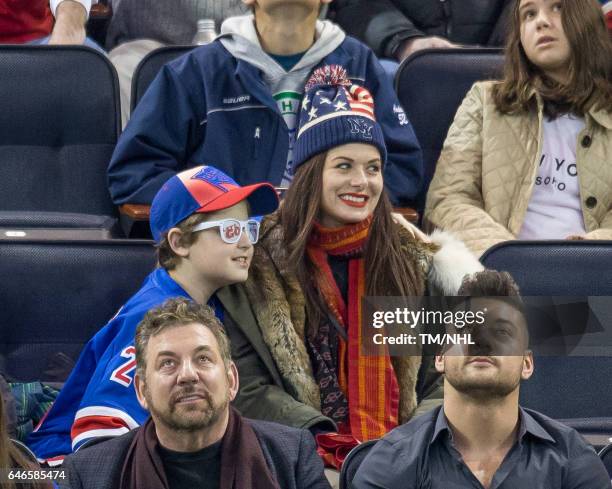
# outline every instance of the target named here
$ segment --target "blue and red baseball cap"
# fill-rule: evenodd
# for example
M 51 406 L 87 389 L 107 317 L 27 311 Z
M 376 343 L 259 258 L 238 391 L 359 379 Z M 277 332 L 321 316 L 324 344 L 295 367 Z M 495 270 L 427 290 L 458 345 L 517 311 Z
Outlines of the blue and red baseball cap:
M 244 200 L 248 202 L 251 216 L 260 216 L 274 212 L 278 208 L 279 202 L 277 194 L 273 186 L 268 183 L 261 183 L 245 186 L 240 186 L 231 178 L 219 170 L 211 166 L 198 166 L 177 174 L 170 178 L 157 193 L 153 201 L 150 212 L 150 226 L 154 240 L 159 244 L 165 233 L 185 219 L 195 213 L 204 213 L 218 211 L 232 206 Z

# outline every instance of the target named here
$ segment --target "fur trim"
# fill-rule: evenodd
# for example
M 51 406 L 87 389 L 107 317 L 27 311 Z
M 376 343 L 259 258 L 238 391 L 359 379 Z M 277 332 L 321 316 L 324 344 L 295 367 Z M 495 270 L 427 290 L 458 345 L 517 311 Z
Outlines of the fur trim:
M 256 248 L 245 289 L 265 342 L 276 364 L 288 393 L 301 402 L 320 410 L 320 395 L 319 388 L 314 379 L 310 359 L 305 347 L 305 300 L 296 277 L 287 270 L 286 256 L 280 240 L 280 226 L 267 230 L 259 244 Z
M 281 228 L 277 225 L 276 216 L 272 215 L 263 220 L 260 241 L 255 247 L 255 252 L 245 288 L 262 333 L 263 338 L 270 351 L 285 385 L 285 389 L 296 399 L 320 410 L 320 392 L 312 372 L 312 368 L 305 344 L 305 298 L 296 277 L 289 268 L 281 234 Z M 421 362 L 421 356 L 391 357 L 400 390 L 399 422 L 404 423 L 410 419 L 417 405 L 415 389 Z M 414 241 L 411 237 L 402 240 L 402 246 L 406 254 L 406 258 L 417 264 L 418 277 L 424 281 L 433 253 L 438 249 L 438 245 Z
M 439 246 L 439 250 L 433 255 L 433 259 L 429 274 L 430 295 L 446 295 L 451 296 L 456 295 L 465 276 L 480 271 L 484 270 L 484 268 L 477 258 L 466 246 L 460 239 L 456 238 L 453 234 L 446 231 L 436 230 L 429 236 L 431 240 Z
M 422 358 L 421 356 L 396 356 L 390 358 L 395 372 L 400 394 L 398 418 L 399 424 L 403 424 L 410 420 L 417 406 L 417 397 L 415 393 L 415 389 Z

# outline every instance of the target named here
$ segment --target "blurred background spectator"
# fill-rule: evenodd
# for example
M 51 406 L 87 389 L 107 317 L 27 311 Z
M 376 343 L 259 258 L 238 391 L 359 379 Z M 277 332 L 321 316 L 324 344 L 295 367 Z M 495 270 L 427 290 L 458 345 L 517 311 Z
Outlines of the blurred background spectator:
M 218 30 L 223 20 L 231 16 L 248 13 L 248 7 L 238 0 L 112 0 L 113 13 L 106 40 L 106 47 L 110 51 L 109 56 L 119 75 L 121 99 L 122 123 L 125 127 L 129 116 L 132 76 L 138 64 L 149 52 L 166 45 L 191 45 L 197 30 L 197 20 L 202 19 L 213 19 Z
M 51 483 L 44 481 L 28 481 L 17 479 L 11 480 L 5 475 L 4 469 L 18 469 L 35 470 L 39 467 L 32 453 L 28 451 L 25 447 L 17 444 L 11 438 L 14 434 L 16 418 L 15 407 L 15 401 L 9 387 L 4 378 L 0 376 L 0 469 L 3 473 L 4 479 L 0 485 L 4 489 L 14 489 L 18 487 L 21 489 L 52 489 Z
M 186 45 L 190 44 L 196 32 L 198 19 L 213 19 L 218 28 L 224 19 L 230 16 L 248 13 L 248 7 L 239 0 L 175 0 L 171 1 L 163 0 L 112 0 L 113 16 L 110 23 L 106 41 L 106 46 L 109 51 L 121 44 L 134 40 L 153 39 L 165 45 Z
M 572 0 L 561 3 L 544 0 L 521 0 L 513 10 L 503 81 L 477 82 L 464 100 L 447 135 L 427 197 L 425 219 L 430 225 L 452 231 L 479 255 L 496 243 L 516 239 L 612 239 L 612 168 L 609 164 L 612 157 L 612 40 L 605 27 L 599 3 L 594 0 Z M 598 56 L 586 56 L 593 51 Z
M 91 6 L 92 0 L 35 0 L 23 1 L 0 0 L 0 44 L 15 44 L 30 43 L 34 44 L 79 45 L 84 44 L 99 50 L 102 50 L 95 42 L 87 38 L 85 26 Z
M 394 60 L 394 64 L 382 63 L 388 71 L 394 72 L 398 63 L 416 51 L 429 48 L 456 48 L 462 45 L 476 45 L 496 47 L 503 46 L 505 40 L 507 19 L 514 0 L 442 0 L 438 1 L 424 0 L 335 0 L 331 6 L 331 16 L 348 34 L 361 40 L 371 47 L 380 58 Z
M 607 24 L 608 30 L 612 32 L 612 0 L 600 0 L 603 9 Z

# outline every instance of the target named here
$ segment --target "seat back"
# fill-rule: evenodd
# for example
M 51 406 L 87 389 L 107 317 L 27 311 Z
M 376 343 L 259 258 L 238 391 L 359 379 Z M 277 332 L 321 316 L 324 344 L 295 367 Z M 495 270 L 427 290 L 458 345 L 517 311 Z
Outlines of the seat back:
M 607 445 L 599 452 L 599 456 L 607 470 L 612 479 L 612 443 Z
M 192 50 L 198 46 L 169 46 L 156 49 L 145 56 L 136 68 L 132 79 L 131 96 L 131 104 L 130 111 L 132 112 L 146 91 L 153 80 L 157 75 L 165 64 Z
M 395 76 L 395 88 L 400 102 L 412 125 L 423 152 L 425 175 L 425 182 L 417 205 L 420 211 L 424 206 L 426 193 L 433 175 L 445 138 L 459 106 L 475 81 L 499 78 L 503 61 L 502 51 L 498 49 L 484 48 L 467 48 L 465 49 L 436 49 L 419 51 L 402 62 Z
M 379 440 L 375 439 L 364 442 L 354 447 L 346 457 L 342 465 L 340 476 L 340 483 L 339 485 L 340 489 L 350 489 L 353 487 L 352 482 L 359 467 L 371 449 Z
M 481 261 L 485 267 L 509 272 L 518 284 L 523 296 L 612 296 L 612 241 L 510 241 L 493 246 L 482 255 Z M 521 385 L 521 403 L 525 406 L 536 410 L 556 419 L 589 418 L 597 417 L 606 418 L 611 417 L 612 390 L 604 388 L 612 377 L 612 356 L 572 356 L 562 357 L 540 356 L 535 359 L 534 375 Z
M 116 72 L 107 57 L 92 49 L 81 46 L 22 46 L 0 45 L 0 64 L 2 71 L 0 78 L 0 194 L 0 211 L 41 211 L 118 216 L 107 188 L 106 171 L 119 134 L 120 127 L 119 94 Z
M 609 421 L 612 417 L 612 394 L 607 387 L 612 377 L 612 357 L 595 357 L 577 356 L 561 357 L 539 356 L 534 359 L 534 372 L 531 378 L 521 383 L 520 398 L 521 405 L 538 411 L 554 419 L 567 420 L 567 424 L 582 432 L 597 432 L 602 429 L 611 434 Z M 598 422 L 597 426 L 582 422 L 587 418 L 608 418 L 608 423 Z M 580 420 L 576 424 L 571 420 Z
M 612 295 L 612 241 L 522 241 L 516 240 L 497 244 L 486 251 L 480 259 L 485 267 L 501 271 L 508 271 L 520 287 L 522 296 L 601 296 Z
M 84 344 L 111 318 L 130 296 L 138 290 L 147 274 L 155 267 L 155 251 L 151 241 L 126 240 L 70 241 L 19 241 L 1 240 L 0 245 L 0 296 L 2 303 L 2 314 L 0 318 L 0 372 L 17 381 L 64 381 L 44 372 L 58 362 L 60 367 L 71 359 L 76 360 Z

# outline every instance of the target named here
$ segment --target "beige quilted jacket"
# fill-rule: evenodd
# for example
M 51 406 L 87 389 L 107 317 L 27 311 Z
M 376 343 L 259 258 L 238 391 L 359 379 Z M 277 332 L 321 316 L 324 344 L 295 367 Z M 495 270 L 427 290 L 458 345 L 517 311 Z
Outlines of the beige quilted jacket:
M 520 230 L 532 192 L 537 170 L 542 141 L 542 102 L 536 95 L 538 110 L 526 115 L 503 115 L 496 111 L 491 89 L 494 82 L 478 82 L 471 89 L 460 106 L 445 141 L 427 197 L 425 219 L 428 224 L 454 232 L 479 256 L 489 247 L 501 241 L 515 239 Z M 586 116 L 586 124 L 577 141 L 577 165 L 583 215 L 588 239 L 612 239 L 612 112 L 591 110 Z

